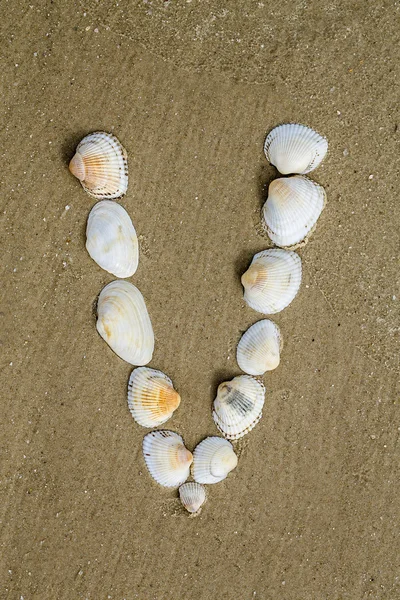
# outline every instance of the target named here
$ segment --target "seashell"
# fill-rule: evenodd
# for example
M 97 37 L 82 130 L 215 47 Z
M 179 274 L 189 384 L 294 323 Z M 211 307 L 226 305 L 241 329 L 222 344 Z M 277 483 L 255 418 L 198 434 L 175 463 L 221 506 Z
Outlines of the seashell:
M 139 254 L 138 240 L 135 229 L 129 216 L 125 209 L 114 201 L 104 200 L 93 206 L 88 218 L 86 232 L 86 249 L 93 260 L 103 269 L 120 278 L 130 277 L 136 272 L 138 264 Z
M 126 193 L 128 182 L 127 152 L 115 136 L 104 132 L 94 132 L 83 138 L 76 148 L 76 152 L 69 165 L 70 172 L 79 179 L 86 192 L 91 196 L 99 200 L 104 199 L 113 199 L 121 197 Z
M 193 455 L 185 447 L 182 437 L 175 433 L 170 431 L 152 431 L 145 436 L 143 442 L 143 454 L 148 469 L 152 477 L 161 485 L 167 487 L 177 487 L 186 481 L 190 473 L 190 466 L 193 460 Z
M 240 368 L 246 373 L 250 375 L 259 376 L 278 367 L 280 360 L 280 354 L 283 344 L 279 328 L 276 324 L 266 318 L 254 324 L 244 333 L 239 342 L 237 349 L 237 361 Z
M 237 465 L 238 460 L 231 443 L 225 439 L 216 436 L 212 436 L 205 439 L 196 446 L 193 455 L 193 468 L 192 466 L 193 477 L 197 483 L 210 484 L 217 483 L 226 478 L 230 471 L 232 471 Z
M 252 377 L 245 375 L 241 375 L 219 385 L 216 398 L 214 402 L 213 418 L 216 425 L 223 435 L 229 439 L 239 439 L 252 430 L 262 417 L 262 410 L 265 398 L 265 389 L 262 383 Z
M 277 168 L 280 173 L 285 174 L 305 174 L 312 171 L 321 163 L 327 152 L 328 148 L 328 140 L 309 127 L 298 124 L 284 124 L 274 128 L 267 136 L 264 145 L 264 150 L 267 160 Z
M 154 348 L 154 334 L 143 296 L 135 286 L 125 280 L 117 280 L 106 285 L 100 293 L 97 305 L 98 316 L 96 326 L 98 332 L 116 354 L 121 358 L 132 365 L 141 366 L 150 362 Z
M 269 187 L 268 196 L 263 208 L 263 218 L 269 237 L 277 246 L 286 247 L 292 247 L 300 243 L 311 234 L 324 207 L 326 199 L 326 194 L 323 187 L 304 176 L 294 176 L 286 178 L 280 178 L 272 181 Z
M 206 499 L 206 493 L 205 489 L 201 484 L 194 482 L 185 483 L 179 487 L 179 493 L 180 499 L 182 504 L 188 512 L 193 514 L 198 512 L 204 503 Z
M 244 288 L 244 299 L 251 308 L 263 314 L 273 314 L 281 311 L 290 304 L 297 294 L 301 283 L 302 269 L 300 257 L 293 251 L 275 248 L 263 251 L 255 255 L 249 268 L 241 277 L 241 281 Z
M 128 405 L 131 413 L 136 422 L 145 427 L 155 427 L 164 423 L 169 419 L 180 404 L 181 398 L 174 388 L 171 379 L 160 371 L 145 367 L 140 367 L 133 370 L 130 377 L 128 385 Z

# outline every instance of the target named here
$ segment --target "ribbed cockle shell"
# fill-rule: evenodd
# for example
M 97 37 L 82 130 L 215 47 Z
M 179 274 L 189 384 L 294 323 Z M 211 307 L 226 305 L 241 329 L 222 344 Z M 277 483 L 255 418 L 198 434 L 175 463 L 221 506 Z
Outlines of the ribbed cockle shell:
M 321 162 L 327 153 L 328 143 L 326 139 L 312 129 L 303 125 L 290 123 L 281 125 L 276 127 L 267 135 L 264 146 L 264 151 L 268 161 L 276 167 L 281 174 L 305 174 L 316 168 Z
M 83 138 L 76 148 L 76 152 L 69 165 L 70 172 L 78 178 L 87 193 L 98 200 L 105 199 L 115 199 L 125 194 L 128 186 L 128 170 L 126 150 L 114 135 L 103 132 L 94 132 Z
M 213 408 L 213 418 L 216 425 L 223 435 L 228 439 L 239 439 L 252 430 L 262 417 L 262 410 L 265 398 L 265 389 L 262 383 L 252 377 L 245 375 L 241 375 L 219 385 Z
M 263 251 L 255 255 L 249 268 L 242 276 L 241 281 L 244 288 L 244 299 L 251 308 L 263 314 L 273 314 L 281 311 L 290 304 L 297 294 L 301 281 L 302 270 L 300 257 L 294 252 L 278 248 Z
M 227 440 L 216 436 L 205 438 L 195 449 L 193 455 L 193 465 L 192 470 L 194 479 L 197 483 L 210 484 L 217 483 L 226 478 L 230 471 L 232 471 L 237 465 L 238 460 L 231 443 Z
M 304 176 L 297 175 L 291 177 L 274 179 L 269 186 L 268 197 L 263 208 L 263 217 L 264 225 L 270 238 L 278 247 L 296 247 L 308 237 L 314 229 L 317 221 L 325 205 L 326 195 L 324 188 L 318 184 Z
M 186 481 L 190 473 L 190 466 L 193 460 L 193 456 L 190 451 L 185 448 L 183 440 L 178 434 L 170 431 L 152 431 L 144 437 L 143 444 L 143 454 L 148 469 L 152 477 L 161 485 L 167 487 L 177 487 Z
M 128 387 L 128 405 L 132 415 L 136 422 L 145 427 L 156 427 L 164 423 L 169 419 L 180 404 L 181 398 L 174 388 L 171 379 L 160 371 L 144 367 L 140 367 L 133 370 L 130 377 Z

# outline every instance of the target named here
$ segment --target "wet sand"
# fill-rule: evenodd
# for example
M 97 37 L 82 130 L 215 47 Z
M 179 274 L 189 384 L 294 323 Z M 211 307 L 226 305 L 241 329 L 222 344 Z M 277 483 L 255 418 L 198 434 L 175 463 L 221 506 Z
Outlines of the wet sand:
M 399 486 L 399 209 L 398 6 L 387 1 L 369 5 L 290 2 L 241 2 L 239 8 L 219 2 L 98 2 L 4 2 L 0 8 L 2 43 L 1 213 L 2 277 L 1 331 L 3 407 L 1 501 L 2 512 L 0 597 L 12 600 L 132 599 L 149 600 L 278 600 L 395 600 L 400 597 Z M 140 451 L 144 430 L 134 423 L 127 408 L 126 389 L 131 367 L 115 356 L 95 331 L 95 302 L 102 287 L 114 278 L 92 262 L 85 249 L 85 222 L 93 201 L 66 169 L 78 140 L 92 130 L 114 131 L 129 152 L 130 184 L 121 204 L 129 211 L 141 240 L 139 269 L 132 279 L 146 299 L 157 341 L 151 366 L 167 372 L 183 398 L 181 406 L 167 426 L 182 435 L 191 450 L 203 437 L 216 433 L 210 409 L 218 383 L 239 373 L 234 350 L 243 331 L 261 317 L 243 303 L 240 276 L 255 252 L 272 245 L 260 229 L 260 210 L 275 172 L 261 151 L 267 130 L 287 120 L 308 124 L 327 136 L 330 145 L 327 159 L 311 176 L 327 189 L 328 203 L 308 244 L 300 252 L 305 277 L 295 302 L 275 317 L 285 341 L 280 368 L 264 377 L 267 393 L 263 420 L 238 446 L 239 466 L 224 482 L 208 488 L 208 501 L 198 518 L 190 519 L 181 508 L 174 491 L 158 487 L 148 474 Z

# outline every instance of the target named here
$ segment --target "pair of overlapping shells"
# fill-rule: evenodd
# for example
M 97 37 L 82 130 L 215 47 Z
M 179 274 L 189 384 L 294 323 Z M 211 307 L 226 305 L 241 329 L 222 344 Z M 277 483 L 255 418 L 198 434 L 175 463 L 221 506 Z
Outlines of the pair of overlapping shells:
M 273 129 L 268 135 L 265 141 L 264 150 L 268 161 L 276 167 L 282 175 L 297 174 L 290 177 L 279 178 L 271 182 L 268 192 L 268 197 L 263 208 L 263 223 L 271 240 L 279 247 L 290 248 L 295 248 L 304 244 L 314 229 L 326 202 L 326 195 L 323 187 L 305 176 L 319 165 L 326 154 L 328 147 L 328 143 L 326 139 L 310 128 L 300 124 L 284 124 Z
M 206 499 L 206 493 L 202 484 L 211 484 L 221 482 L 237 465 L 237 457 L 230 442 L 217 436 L 208 437 L 197 445 L 193 454 L 187 449 L 181 436 L 174 432 L 165 430 L 151 431 L 143 439 L 143 455 L 148 469 L 154 480 L 162 486 L 174 488 L 179 487 L 179 493 L 182 504 L 190 513 L 197 513 Z M 189 477 L 191 468 L 194 482 L 185 483 Z
M 112 200 L 122 197 L 126 193 L 128 184 L 128 176 L 127 153 L 124 147 L 114 135 L 104 132 L 94 132 L 83 138 L 76 148 L 76 152 L 69 165 L 70 170 L 80 181 L 87 194 L 101 201 L 94 206 L 89 215 L 86 231 L 86 247 L 93 260 L 102 268 L 120 278 L 130 277 L 136 272 L 139 257 L 138 238 L 130 217 L 124 208 Z
M 86 248 L 92 259 L 102 268 L 119 278 L 131 277 L 137 270 L 139 258 L 139 247 L 137 235 L 130 217 L 125 209 L 113 200 L 126 194 L 128 183 L 127 151 L 115 136 L 104 132 L 94 132 L 82 139 L 78 146 L 69 166 L 71 173 L 77 177 L 88 194 L 100 201 L 92 208 L 88 218 L 86 232 Z M 140 291 L 131 283 L 124 281 L 113 281 L 104 288 L 100 294 L 97 307 L 98 317 L 96 327 L 101 336 L 118 356 L 132 365 L 145 365 L 151 360 L 154 348 L 154 334 L 144 299 Z

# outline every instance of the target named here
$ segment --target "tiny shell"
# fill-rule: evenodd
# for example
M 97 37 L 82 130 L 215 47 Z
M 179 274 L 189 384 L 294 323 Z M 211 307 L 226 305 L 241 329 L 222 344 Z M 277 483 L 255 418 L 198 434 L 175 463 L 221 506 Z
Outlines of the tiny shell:
M 116 280 L 105 286 L 99 296 L 97 307 L 98 317 L 96 327 L 98 332 L 116 354 L 131 365 L 142 366 L 150 362 L 154 348 L 154 334 L 143 296 L 137 288 L 127 281 L 121 280 Z
M 231 443 L 227 440 L 217 436 L 213 436 L 205 439 L 196 446 L 193 455 L 193 468 L 192 466 L 193 477 L 197 483 L 208 484 L 218 483 L 227 477 L 227 476 L 237 465 L 238 460 Z
M 83 138 L 76 148 L 76 152 L 69 165 L 70 172 L 79 179 L 86 192 L 91 196 L 99 200 L 104 199 L 114 199 L 123 196 L 126 192 L 128 184 L 128 175 L 127 154 L 125 149 L 114 135 L 103 132 L 94 132 Z
M 262 383 L 247 375 L 241 375 L 219 385 L 216 398 L 214 401 L 213 419 L 217 427 L 227 439 L 239 439 L 252 430 L 262 417 L 262 410 L 265 398 L 265 389 Z
M 327 152 L 328 147 L 328 143 L 326 139 L 312 129 L 306 126 L 298 124 L 284 124 L 274 128 L 265 139 L 264 150 L 267 160 L 277 168 L 280 173 L 285 174 L 305 174 L 313 170 L 321 163 Z
M 140 367 L 133 370 L 130 377 L 128 385 L 128 405 L 132 415 L 136 422 L 145 427 L 155 427 L 164 423 L 170 418 L 179 405 L 181 400 L 179 395 L 175 390 L 169 377 L 160 371 L 144 367 Z
M 167 487 L 177 487 L 184 483 L 189 476 L 190 472 L 190 466 L 193 460 L 193 455 L 185 447 L 182 437 L 175 433 L 170 431 L 152 431 L 145 436 L 143 440 L 143 454 L 148 469 L 152 477 L 161 485 Z
M 120 278 L 130 277 L 136 272 L 138 264 L 139 254 L 138 240 L 135 229 L 129 216 L 125 209 L 114 201 L 105 200 L 96 204 L 89 214 L 86 231 L 86 249 L 93 260 L 103 269 Z
M 268 197 L 263 209 L 263 216 L 264 224 L 270 238 L 278 247 L 292 247 L 300 244 L 314 229 L 317 221 L 325 205 L 326 195 L 324 188 L 306 177 L 302 176 L 294 176 L 286 178 L 280 178 L 272 181 L 269 187 Z
M 281 311 L 290 304 L 297 294 L 300 288 L 302 272 L 301 259 L 295 252 L 277 248 L 263 251 L 255 255 L 249 268 L 242 276 L 241 281 L 244 288 L 244 299 L 251 308 L 263 314 L 273 314 Z
M 201 484 L 194 482 L 185 483 L 179 487 L 179 494 L 181 502 L 185 509 L 190 513 L 195 514 L 199 512 L 206 499 L 206 493 L 205 489 Z
M 237 361 L 239 366 L 244 372 L 254 376 L 261 376 L 267 371 L 273 370 L 279 365 L 280 359 L 280 354 L 283 344 L 279 328 L 276 324 L 266 318 L 251 326 L 243 335 L 239 342 L 237 349 Z

